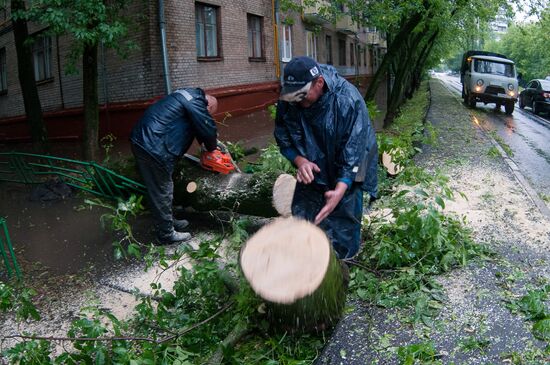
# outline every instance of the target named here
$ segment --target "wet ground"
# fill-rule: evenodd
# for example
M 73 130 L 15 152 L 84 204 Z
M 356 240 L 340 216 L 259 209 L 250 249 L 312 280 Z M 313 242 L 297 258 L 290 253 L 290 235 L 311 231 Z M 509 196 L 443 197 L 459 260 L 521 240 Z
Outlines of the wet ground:
M 527 107 L 523 110 L 519 108 L 517 102 L 515 110 L 512 115 L 505 115 L 503 108 L 498 111 L 492 103 L 486 105 L 478 101 L 474 110 L 484 113 L 485 128 L 498 136 L 497 141 L 505 148 L 509 147 L 510 157 L 538 194 L 542 198 L 550 205 L 550 112 L 539 116 L 533 114 L 531 108 Z M 460 96 L 461 85 L 457 77 L 441 75 L 441 79 Z

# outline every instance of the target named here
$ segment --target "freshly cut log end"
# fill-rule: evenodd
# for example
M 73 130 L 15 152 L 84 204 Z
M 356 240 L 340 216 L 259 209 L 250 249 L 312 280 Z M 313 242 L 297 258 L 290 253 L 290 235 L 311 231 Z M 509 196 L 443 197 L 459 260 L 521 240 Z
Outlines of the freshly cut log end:
M 241 265 L 245 276 L 256 293 L 264 299 L 274 303 L 289 304 L 312 293 L 319 287 L 327 271 L 330 255 L 330 243 L 325 233 L 318 227 L 304 220 L 289 218 L 287 219 L 278 219 L 261 229 L 249 239 L 241 255 Z
M 397 149 L 392 149 L 388 152 L 383 152 L 382 157 L 382 163 L 383 165 L 386 169 L 389 175 L 394 176 L 398 174 L 403 170 L 403 166 L 400 165 L 393 162 L 394 158 L 393 156 L 399 156 L 404 153 L 401 150 Z
M 294 193 L 296 185 L 296 179 L 294 176 L 287 174 L 281 174 L 277 179 L 274 184 L 273 189 L 273 195 L 272 199 L 273 205 L 275 209 L 281 216 L 285 217 L 289 217 L 293 214 L 291 209 Z
M 192 181 L 188 183 L 186 187 L 186 191 L 189 193 L 192 193 L 196 191 L 198 186 L 196 182 Z
M 280 218 L 261 229 L 249 239 L 241 251 L 240 262 L 244 275 L 257 295 L 268 303 L 268 313 L 272 323 L 287 330 L 322 330 L 334 324 L 340 317 L 344 306 L 346 289 L 341 265 L 333 252 L 330 242 L 326 235 L 320 228 L 309 222 L 295 218 Z

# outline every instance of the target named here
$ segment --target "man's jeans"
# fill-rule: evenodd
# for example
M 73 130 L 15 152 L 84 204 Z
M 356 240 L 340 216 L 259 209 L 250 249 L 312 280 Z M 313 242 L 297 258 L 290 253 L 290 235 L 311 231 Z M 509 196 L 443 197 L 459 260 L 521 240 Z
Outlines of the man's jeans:
M 132 143 L 131 145 L 138 169 L 147 188 L 147 197 L 150 210 L 154 218 L 158 237 L 161 238 L 171 234 L 173 230 L 173 220 L 172 211 L 173 191 L 174 187 L 172 179 L 172 171 L 158 162 L 155 158 L 142 148 Z

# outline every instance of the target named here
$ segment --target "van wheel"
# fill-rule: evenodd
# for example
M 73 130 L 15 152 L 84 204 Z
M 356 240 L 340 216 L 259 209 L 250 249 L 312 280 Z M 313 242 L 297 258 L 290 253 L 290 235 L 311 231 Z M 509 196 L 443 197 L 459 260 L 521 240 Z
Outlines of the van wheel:
M 520 97 L 518 101 L 518 102 L 520 109 L 524 109 L 525 108 L 525 104 L 523 103 L 523 99 Z
M 476 106 L 476 104 L 475 97 L 474 97 L 470 94 L 469 93 L 467 97 L 468 99 L 468 106 L 471 108 L 475 108 Z
M 514 109 L 515 106 L 513 102 L 509 102 L 505 104 L 505 113 L 510 115 L 511 114 L 513 113 Z

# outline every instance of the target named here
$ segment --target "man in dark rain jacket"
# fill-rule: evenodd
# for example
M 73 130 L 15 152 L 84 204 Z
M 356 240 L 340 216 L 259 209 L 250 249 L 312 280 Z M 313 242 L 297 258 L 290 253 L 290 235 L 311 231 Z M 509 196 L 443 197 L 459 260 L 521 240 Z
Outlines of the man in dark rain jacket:
M 172 179 L 175 163 L 189 149 L 195 137 L 209 151 L 213 151 L 217 146 L 217 128 L 211 115 L 217 111 L 217 99 L 205 94 L 203 90 L 198 88 L 187 88 L 177 90 L 149 107 L 133 129 L 131 135 L 132 148 L 140 173 L 147 188 L 147 195 L 151 211 L 155 220 L 158 240 L 160 244 L 168 244 L 190 240 L 191 235 L 187 232 L 183 232 L 188 224 L 187 220 L 175 220 L 172 215 L 172 206 L 174 185 Z
M 274 134 L 281 153 L 297 167 L 297 182 L 292 204 L 292 214 L 313 222 L 325 230 L 331 240 L 336 252 L 341 259 L 353 257 L 359 251 L 363 201 L 363 191 L 369 192 L 369 200 L 377 195 L 377 147 L 374 130 L 371 125 L 366 105 L 358 90 L 338 74 L 332 66 L 317 64 L 313 59 L 306 57 L 296 57 L 285 66 L 283 86 L 277 108 L 277 114 Z

